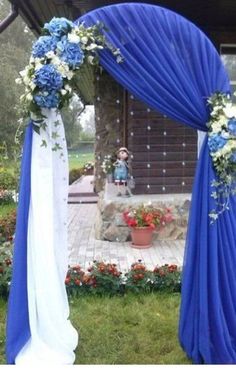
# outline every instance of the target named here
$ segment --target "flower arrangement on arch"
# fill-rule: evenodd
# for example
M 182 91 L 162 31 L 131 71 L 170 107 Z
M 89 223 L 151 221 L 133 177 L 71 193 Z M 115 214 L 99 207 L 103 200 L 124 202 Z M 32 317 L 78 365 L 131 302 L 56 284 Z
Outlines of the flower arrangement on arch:
M 126 224 L 130 227 L 136 228 L 139 227 L 149 227 L 153 229 L 160 229 L 174 220 L 174 218 L 172 214 L 171 209 L 167 207 L 163 208 L 156 208 L 151 204 L 142 204 L 137 207 L 129 210 L 125 210 L 123 214 L 123 218 Z
M 235 194 L 236 178 L 236 105 L 233 105 L 232 101 L 229 95 L 217 92 L 208 99 L 208 103 L 211 109 L 210 118 L 207 124 L 209 129 L 208 134 L 208 145 L 214 168 L 216 172 L 217 178 L 216 180 L 212 181 L 212 186 L 213 190 L 211 196 L 216 200 L 216 209 L 212 210 L 209 215 L 213 222 L 218 218 L 219 214 L 228 208 L 229 198 L 230 194 Z
M 21 97 L 21 103 L 23 107 L 23 111 L 27 116 L 31 116 L 35 129 L 46 126 L 41 112 L 42 108 L 54 108 L 59 109 L 68 104 L 73 94 L 73 89 L 75 85 L 76 75 L 83 64 L 97 65 L 99 61 L 99 57 L 98 52 L 107 47 L 115 57 L 118 63 L 122 61 L 119 49 L 115 49 L 106 39 L 102 31 L 105 29 L 104 25 L 98 22 L 97 24 L 90 27 L 85 27 L 84 23 L 76 24 L 65 18 L 58 18 L 54 17 L 50 22 L 45 24 L 43 28 L 43 35 L 33 44 L 32 53 L 29 63 L 24 70 L 20 72 L 20 78 L 16 78 L 16 83 L 25 85 L 25 92 Z

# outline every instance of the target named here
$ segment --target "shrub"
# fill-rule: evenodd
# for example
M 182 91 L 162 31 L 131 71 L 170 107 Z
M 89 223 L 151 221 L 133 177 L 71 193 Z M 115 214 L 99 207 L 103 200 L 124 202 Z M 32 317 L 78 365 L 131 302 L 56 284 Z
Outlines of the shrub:
M 6 242 L 7 241 L 12 241 L 15 232 L 16 218 L 16 210 L 11 211 L 13 212 L 8 213 L 5 217 L 1 218 L 0 219 L 0 245 Z
M 72 296 L 89 293 L 94 294 L 101 295 L 105 294 L 111 296 L 117 294 L 123 294 L 127 292 L 132 292 L 137 293 L 157 291 L 174 292 L 180 292 L 181 284 L 181 273 L 176 265 L 172 265 L 156 266 L 153 271 L 147 270 L 146 266 L 140 261 L 133 263 L 130 270 L 124 275 L 118 270 L 116 265 L 108 263 L 94 261 L 93 265 L 88 268 L 87 272 L 83 271 L 80 266 L 69 267 L 65 283 L 67 289 L 68 295 Z
M 128 292 L 139 293 L 145 293 L 158 291 L 173 292 L 180 292 L 181 284 L 181 274 L 176 265 L 166 265 L 159 267 L 155 267 L 154 271 L 149 271 L 141 261 L 132 264 L 131 268 L 125 276 L 118 270 L 116 265 L 108 263 L 94 261 L 93 265 L 86 272 L 82 270 L 81 266 L 69 266 L 65 282 L 67 293 L 69 297 L 74 297 L 87 294 L 112 296 L 117 295 L 122 295 Z M 0 248 L 0 297 L 7 298 L 11 279 L 12 269 L 12 256 L 11 251 L 6 247 L 11 244 L 6 244 Z
M 69 175 L 69 183 L 70 185 L 81 177 L 84 173 L 84 168 L 77 168 L 79 169 L 74 169 L 70 170 Z
M 96 294 L 103 294 L 114 295 L 121 292 L 121 277 L 122 273 L 117 269 L 117 265 L 108 263 L 94 261 L 93 266 L 88 269 L 88 276 L 92 283 L 92 290 L 96 289 Z M 85 279 L 86 274 L 83 278 Z
M 166 265 L 160 267 L 156 266 L 153 272 L 152 285 L 153 290 L 160 291 L 180 292 L 181 288 L 181 274 L 180 270 L 178 270 L 177 266 L 172 264 L 170 265 L 166 264 Z
M 150 282 L 152 274 L 152 272 L 147 270 L 146 266 L 143 264 L 141 260 L 137 262 L 132 264 L 131 266 L 131 270 L 125 275 L 126 277 L 126 281 L 125 286 L 127 290 L 134 292 L 150 292 L 151 288 L 151 284 Z
M 16 177 L 15 177 L 9 172 L 5 170 L 2 170 L 0 174 L 0 190 L 16 190 L 17 185 L 17 181 Z
M 0 188 L 0 205 L 12 203 L 14 202 L 13 195 L 14 194 L 10 191 L 6 190 L 1 190 Z
M 0 247 L 0 297 L 7 299 L 9 294 L 11 280 L 12 274 L 12 254 L 10 250 L 6 247 Z

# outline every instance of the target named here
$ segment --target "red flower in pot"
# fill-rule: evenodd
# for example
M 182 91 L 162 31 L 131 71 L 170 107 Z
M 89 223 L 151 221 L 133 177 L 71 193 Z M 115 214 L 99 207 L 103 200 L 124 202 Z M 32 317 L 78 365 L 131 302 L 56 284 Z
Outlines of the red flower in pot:
M 149 204 L 147 205 L 143 204 L 139 206 L 128 210 L 123 213 L 123 217 L 125 222 L 131 229 L 132 247 L 139 248 L 148 248 L 152 246 L 153 230 L 159 230 L 167 224 L 174 220 L 173 216 L 171 212 L 170 208 L 156 208 Z

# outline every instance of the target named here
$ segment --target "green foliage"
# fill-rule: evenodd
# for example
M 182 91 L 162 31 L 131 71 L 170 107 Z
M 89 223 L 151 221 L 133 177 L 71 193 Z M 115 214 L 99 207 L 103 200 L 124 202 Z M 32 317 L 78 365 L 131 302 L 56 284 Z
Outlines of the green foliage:
M 77 147 L 78 143 L 79 142 L 82 129 L 80 122 L 79 116 L 81 112 L 83 107 L 82 104 L 79 99 L 78 96 L 75 95 L 70 106 L 63 108 L 62 112 L 62 116 L 65 129 L 65 133 L 67 144 L 69 148 Z
M 9 191 L 5 190 L 0 190 L 0 206 L 3 205 L 8 205 L 9 203 L 13 203 L 14 201 L 13 197 L 13 193 Z
M 181 272 L 178 270 L 176 265 L 165 265 L 160 267 L 156 267 L 153 271 L 147 269 L 145 265 L 140 261 L 132 264 L 131 269 L 124 275 L 118 270 L 116 265 L 108 263 L 94 261 L 93 265 L 85 272 L 79 265 L 71 267 L 69 267 L 67 277 L 65 282 L 66 284 L 68 295 L 73 297 L 74 296 L 86 294 L 107 295 L 112 296 L 118 294 L 124 294 L 129 292 L 138 293 L 149 293 L 155 291 L 176 292 L 180 292 L 181 284 Z
M 17 181 L 15 176 L 10 172 L 7 170 L 1 170 L 0 173 L 0 190 L 15 190 L 17 185 Z
M 79 152 L 71 151 L 69 153 L 69 166 L 70 170 L 74 169 L 83 168 L 85 164 L 90 163 L 88 162 L 93 162 L 94 158 L 94 153 L 86 150 L 82 153 L 80 150 Z
M 154 291 L 175 292 L 180 292 L 181 290 L 181 273 L 178 269 L 176 265 L 170 265 L 166 264 L 166 265 L 159 267 L 155 267 L 154 271 L 153 271 L 151 280 L 152 284 L 152 288 Z
M 70 185 L 81 177 L 83 174 L 84 169 L 82 168 L 76 168 L 78 169 L 74 169 L 70 170 L 69 175 L 69 183 Z
M 12 254 L 10 249 L 6 246 L 0 246 L 0 296 L 5 299 L 7 299 L 9 293 L 10 285 L 12 274 Z
M 0 215 L 0 246 L 4 243 L 8 241 L 12 241 L 14 233 L 15 233 L 16 217 L 16 213 L 15 209 L 12 209 L 12 210 L 2 217 Z
M 19 71 L 23 69 L 29 58 L 32 42 L 34 38 L 32 33 L 27 29 L 21 17 L 18 17 L 0 36 L 1 53 L 0 60 L 0 69 L 1 73 L 0 88 L 0 137 L 1 143 L 6 142 L 9 157 L 12 158 L 14 153 L 15 141 L 15 134 L 19 125 L 19 99 L 23 92 L 23 90 L 20 86 L 15 84 L 15 79 L 18 77 Z M 9 12 L 10 8 L 8 0 L 4 0 L 0 2 L 0 19 L 3 19 Z

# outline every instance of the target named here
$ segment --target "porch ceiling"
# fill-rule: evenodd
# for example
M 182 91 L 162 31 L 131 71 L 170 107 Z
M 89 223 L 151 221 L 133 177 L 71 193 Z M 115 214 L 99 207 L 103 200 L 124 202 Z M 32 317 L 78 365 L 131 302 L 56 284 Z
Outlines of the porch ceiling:
M 170 9 L 184 16 L 196 24 L 206 32 L 215 30 L 236 31 L 236 0 L 183 0 L 179 1 L 173 0 L 144 0 L 139 2 L 145 2 L 165 7 Z M 73 20 L 93 9 L 108 5 L 129 2 L 135 2 L 118 0 L 113 1 L 105 0 L 89 0 L 85 1 L 79 0 L 17 0 L 9 0 L 10 3 L 18 4 L 19 13 L 25 21 L 30 29 L 38 36 L 40 33 L 41 27 L 53 17 L 66 17 Z M 85 103 L 92 104 L 94 92 L 93 81 L 93 74 L 91 69 L 84 72 L 79 84 L 79 91 Z
M 185 0 L 180 1 L 172 0 L 146 0 L 137 2 L 145 2 L 165 7 L 175 11 L 186 17 L 201 27 L 206 28 L 220 28 L 235 29 L 236 9 L 236 0 L 199 0 L 195 1 Z M 76 19 L 81 15 L 93 9 L 108 5 L 120 3 L 135 2 L 118 0 L 113 1 L 105 0 L 89 0 L 85 1 L 81 0 L 26 0 L 8 0 L 12 3 L 18 4 L 20 13 L 32 30 L 36 33 L 40 33 L 40 29 L 44 23 L 51 19 L 54 16 L 64 16 L 71 19 Z

